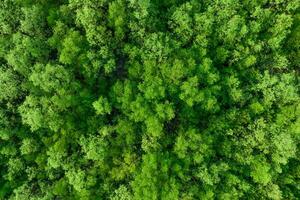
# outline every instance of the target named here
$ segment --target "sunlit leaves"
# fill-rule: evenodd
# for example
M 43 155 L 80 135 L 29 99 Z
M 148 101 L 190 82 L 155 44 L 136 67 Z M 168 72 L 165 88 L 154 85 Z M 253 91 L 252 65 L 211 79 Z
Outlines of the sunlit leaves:
M 54 65 L 48 64 L 46 66 L 40 65 L 42 64 L 37 64 L 33 72 L 30 77 L 30 79 L 33 83 L 34 85 L 39 87 L 46 92 L 52 93 L 57 91 L 60 95 L 64 95 L 66 90 L 67 90 L 67 86 L 71 87 L 70 86 L 71 79 L 69 74 L 66 69 L 65 70 L 63 66 L 58 65 Z
M 62 63 L 67 64 L 75 63 L 78 59 L 80 55 L 80 53 L 84 45 L 84 38 L 76 31 L 70 31 L 67 35 L 67 36 L 63 41 L 62 45 L 62 49 L 60 55 L 59 61 Z
M 103 97 L 99 97 L 99 99 L 93 103 L 93 105 L 95 109 L 97 114 L 100 115 L 108 114 L 110 113 L 112 109 L 110 104 L 109 103 L 107 98 Z
M 107 142 L 105 141 L 100 137 L 96 137 L 92 136 L 93 137 L 86 138 L 82 137 L 80 140 L 80 143 L 82 147 L 83 151 L 86 155 L 86 158 L 92 160 L 100 162 L 103 162 L 104 160 L 107 146 Z
M 269 173 L 270 169 L 270 165 L 265 161 L 261 160 L 255 160 L 252 166 L 251 173 L 251 175 L 254 181 L 263 185 L 264 185 L 268 184 L 271 180 L 271 174 Z
M 19 77 L 10 69 L 6 69 L 3 67 L 4 68 L 0 68 L 0 102 L 4 100 L 12 100 L 19 96 L 20 94 L 20 90 L 19 85 L 20 83 L 18 79 Z
M 0 174 L 0 199 L 75 199 L 152 200 L 234 199 L 297 199 L 300 195 L 299 181 L 300 163 L 299 159 L 300 119 L 298 67 L 299 63 L 299 4 L 297 0 L 252 1 L 224 0 L 213 1 L 179 0 L 65 0 L 61 1 L 49 0 L 3 0 L 0 4 Z
M 181 88 L 182 92 L 180 96 L 180 99 L 184 100 L 189 106 L 193 106 L 195 102 L 197 102 L 201 101 L 204 97 L 204 96 L 203 92 L 199 92 L 198 85 L 198 78 L 196 77 L 192 77 L 190 78 L 182 84 Z

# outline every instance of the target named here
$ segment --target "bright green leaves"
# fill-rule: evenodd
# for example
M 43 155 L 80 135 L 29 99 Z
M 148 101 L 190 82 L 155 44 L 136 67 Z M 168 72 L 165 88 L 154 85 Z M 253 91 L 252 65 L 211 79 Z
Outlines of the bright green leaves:
M 118 105 L 124 110 L 132 109 L 134 112 L 135 108 L 135 106 L 131 106 L 134 96 L 133 95 L 135 92 L 134 87 L 135 89 L 135 84 L 129 81 L 123 81 L 125 82 L 117 81 L 113 86 L 111 91 L 114 98 Z
M 178 182 L 177 184 L 176 178 L 171 178 L 167 185 L 166 183 L 162 189 L 161 194 L 161 199 L 169 200 L 178 199 L 179 197 L 180 192 L 179 191 L 180 188 Z M 164 163 L 163 166 L 165 168 L 169 167 L 168 166 L 168 163 Z M 167 170 L 164 170 L 162 171 L 166 173 Z
M 42 110 L 39 108 L 35 108 L 37 104 L 38 106 L 38 101 L 36 98 L 29 96 L 28 96 L 25 101 L 21 107 L 19 107 L 19 110 L 22 116 L 23 123 L 30 125 L 31 129 L 32 130 L 36 130 L 42 126 L 43 124 L 43 119 Z
M 73 79 L 71 72 L 61 65 L 49 63 L 45 65 L 41 64 L 36 64 L 29 78 L 30 82 L 37 88 L 31 91 L 34 93 L 27 97 L 23 104 L 19 108 L 24 123 L 30 125 L 32 130 L 36 130 L 40 128 L 48 127 L 52 130 L 57 131 L 62 125 L 64 121 L 63 117 L 59 114 L 64 112 L 75 104 L 73 96 L 74 93 L 79 87 L 78 83 Z M 38 96 L 42 93 L 46 96 Z
M 156 99 L 161 99 L 165 97 L 165 87 L 164 87 L 162 79 L 161 79 L 157 77 L 153 77 L 152 81 L 151 82 L 149 81 L 143 83 L 138 86 L 139 89 L 143 92 L 144 92 L 145 99 L 149 100 Z
M 251 172 L 250 172 L 252 179 L 253 177 L 254 182 L 259 183 L 263 185 L 267 185 L 271 180 L 272 176 L 271 177 L 270 170 L 271 167 L 266 161 L 262 160 L 258 160 L 260 159 L 256 160 L 255 160 L 252 166 Z
M 112 27 L 114 27 L 115 31 L 115 35 L 116 39 L 120 41 L 121 40 L 124 38 L 125 34 L 125 29 L 124 29 L 126 17 L 125 4 L 123 0 L 118 0 L 111 2 L 109 6 L 108 13 L 109 21 Z
M 29 35 L 38 34 L 36 35 L 41 36 L 44 34 L 43 29 L 44 28 L 46 24 L 46 20 L 45 11 L 42 5 L 35 5 L 31 7 L 23 7 L 22 9 L 24 16 L 24 20 L 21 20 L 20 29 L 22 33 L 25 33 Z
M 13 0 L 3 0 L 0 4 L 0 166 L 0 199 L 83 199 L 144 200 L 243 199 L 296 199 L 300 196 L 298 183 L 300 169 L 299 150 L 300 133 L 299 120 L 299 88 L 297 68 L 299 64 L 299 18 L 297 0 L 254 1 L 222 0 L 215 1 L 149 0 L 67 0 L 61 1 Z
M 136 100 L 131 103 L 130 108 L 132 112 L 130 115 L 130 118 L 136 122 L 143 121 L 148 118 L 151 113 L 150 107 L 149 106 L 141 96 L 137 96 Z
M 104 65 L 104 71 L 106 74 L 110 74 L 111 73 L 115 70 L 116 66 L 116 63 L 114 59 L 109 59 Z
M 298 14 L 294 16 L 293 21 L 293 25 L 291 31 L 291 32 L 287 38 L 287 41 L 286 48 L 290 50 L 288 51 L 290 52 L 288 56 L 290 62 L 292 63 L 291 66 L 297 68 L 300 62 L 300 40 L 300 14 Z
M 93 103 L 93 106 L 96 111 L 97 115 L 99 115 L 110 114 L 112 110 L 111 106 L 107 98 L 101 96 L 98 100 Z
M 146 20 L 149 15 L 149 13 L 151 5 L 151 1 L 149 0 L 130 0 L 128 4 L 128 8 L 129 6 L 131 13 L 132 11 L 131 17 L 133 18 L 131 22 L 127 23 L 129 24 L 129 29 L 134 32 L 136 32 L 136 34 L 133 34 L 134 37 L 141 38 L 145 35 L 145 27 L 147 26 L 146 21 Z
M 90 29 L 95 27 L 96 26 L 103 15 L 101 12 L 97 12 L 95 8 L 89 4 L 92 2 L 81 2 L 77 4 L 84 4 L 80 6 L 76 5 L 76 6 L 80 7 L 77 9 L 76 18 L 76 22 L 78 25 L 82 25 L 86 30 L 90 30 Z M 75 5 L 70 4 L 69 7 L 75 7 Z M 88 33 L 87 33 L 88 35 L 90 34 Z M 99 36 L 101 36 L 100 34 Z
M 163 133 L 163 126 L 159 120 L 159 119 L 153 116 L 154 117 L 148 117 L 150 118 L 146 119 L 145 123 L 147 128 L 147 133 L 152 136 L 154 137 L 158 137 L 162 135 Z
M 198 133 L 197 133 L 195 129 L 190 129 L 192 130 L 189 130 L 185 133 L 180 134 L 176 139 L 176 142 L 174 148 L 175 153 L 177 154 L 179 158 L 188 158 L 187 152 L 188 154 L 189 150 L 196 150 L 201 149 L 197 147 L 197 143 L 200 143 L 201 141 L 201 135 Z M 198 163 L 199 163 L 203 160 L 201 159 L 202 155 L 201 154 L 199 158 L 199 155 L 198 157 L 195 161 Z
M 299 97 L 297 94 L 298 89 L 295 86 L 295 76 L 294 72 L 287 74 L 282 74 L 280 77 L 272 75 L 269 72 L 265 71 L 264 75 L 259 76 L 261 79 L 259 83 L 255 87 L 257 91 L 261 91 L 263 95 L 263 102 L 265 106 L 270 106 L 275 102 L 276 102 L 283 105 L 289 103 L 296 102 Z
M 122 156 L 121 158 L 113 158 L 113 162 L 116 166 L 110 172 L 111 175 L 113 179 L 119 181 L 124 180 L 128 177 L 129 177 L 135 173 L 137 168 L 137 155 L 132 152 L 125 152 Z
M 190 15 L 192 9 L 192 5 L 190 3 L 186 3 L 181 6 L 182 7 L 177 8 L 173 14 L 172 15 L 170 25 L 171 27 L 180 39 L 184 45 L 185 44 L 191 39 L 191 38 L 193 34 L 192 23 L 192 18 Z
M 90 160 L 96 161 L 100 163 L 101 163 L 104 161 L 105 155 L 106 152 L 108 147 L 107 142 L 100 137 L 94 136 L 92 136 L 87 138 L 83 137 L 80 140 L 80 144 L 84 153 L 85 153 L 86 158 Z
M 121 186 L 113 192 L 115 193 L 111 195 L 111 200 L 132 200 L 132 196 L 131 194 L 126 187 L 122 185 L 123 186 Z
M 4 100 L 8 101 L 7 100 L 11 101 L 20 95 L 20 86 L 19 88 L 20 80 L 17 78 L 19 78 L 11 69 L 7 69 L 0 67 L 0 102 Z
M 76 63 L 76 61 L 79 61 L 82 55 L 80 54 L 82 50 L 85 46 L 84 38 L 78 31 L 70 30 L 65 39 L 63 40 L 61 53 L 60 54 L 59 61 L 64 64 L 69 64 Z
M 176 181 L 175 177 L 169 176 L 172 172 L 172 159 L 168 155 L 164 155 L 160 153 L 150 153 L 143 156 L 143 162 L 140 170 L 135 179 L 131 184 L 133 191 L 133 199 L 147 199 L 151 200 L 166 199 L 166 200 L 179 199 L 179 187 Z
M 170 120 L 174 118 L 175 116 L 174 105 L 168 102 L 164 102 L 166 103 L 160 103 L 156 105 L 156 111 L 159 117 L 163 120 Z
M 244 66 L 247 67 L 253 66 L 257 61 L 257 58 L 253 55 L 251 55 L 247 57 L 244 62 Z
M 185 132 L 181 131 L 179 135 L 177 136 L 176 141 L 174 147 L 174 151 L 177 155 L 179 158 L 183 159 L 190 160 L 194 163 L 201 164 L 199 163 L 203 162 L 205 157 L 210 156 L 211 152 L 210 146 L 212 141 L 210 137 L 208 136 L 204 136 L 195 129 L 190 129 Z M 189 152 L 193 152 L 193 155 L 189 155 Z M 199 144 L 203 144 L 200 147 Z
M 269 184 L 267 187 L 267 192 L 266 190 L 267 196 L 271 199 L 278 200 L 282 199 L 282 191 L 281 191 L 279 186 L 275 184 Z
M 66 191 L 68 188 L 68 184 L 66 180 L 64 179 L 66 178 L 63 178 L 59 180 L 54 183 L 53 190 L 54 195 L 58 195 L 63 196 L 65 195 Z
M 132 184 L 134 195 L 134 199 L 138 200 L 142 198 L 152 200 L 157 200 L 159 195 L 158 190 L 158 180 L 157 158 L 155 154 L 148 154 L 143 157 L 143 163 L 141 172 L 139 173 L 135 179 Z
M 220 38 L 227 44 L 231 45 L 235 42 L 239 42 L 247 33 L 247 27 L 244 20 L 241 16 L 237 15 L 234 15 L 222 28 L 221 26 Z
M 51 100 L 44 98 L 39 98 L 32 96 L 27 96 L 26 99 L 23 104 L 19 107 L 19 111 L 22 117 L 22 119 L 23 123 L 28 125 L 30 126 L 32 131 L 34 131 L 40 128 L 44 128 L 49 127 L 51 130 L 56 131 L 60 128 L 63 124 L 62 118 L 60 117 L 59 113 L 65 109 L 65 107 L 60 108 L 59 105 L 53 105 L 53 103 Z
M 232 75 L 226 78 L 225 77 L 225 82 L 228 92 L 229 97 L 232 102 L 238 102 L 242 100 L 243 94 L 241 89 L 240 88 L 240 82 L 238 78 Z
M 207 47 L 209 40 L 209 38 L 208 38 L 213 30 L 212 28 L 213 20 L 214 20 L 210 15 L 212 14 L 208 13 L 197 13 L 195 16 L 195 30 L 197 31 L 196 35 L 197 34 L 194 42 L 201 47 Z
M 166 67 L 168 66 L 163 66 L 165 67 L 161 70 L 168 70 L 166 74 L 166 76 L 170 79 L 172 83 L 179 84 L 181 79 L 185 76 L 188 70 L 193 71 L 185 68 L 194 68 L 194 64 L 192 60 L 191 63 L 186 64 L 181 61 L 182 60 L 175 59 L 173 63 L 171 68 Z M 186 66 L 187 65 L 189 66 Z
M 61 95 L 65 95 L 67 88 L 68 90 L 68 86 L 70 87 L 71 78 L 69 73 L 63 66 L 59 65 L 48 64 L 44 66 L 40 64 L 36 64 L 33 72 L 30 77 L 30 79 L 34 85 L 39 87 L 46 92 L 51 93 L 57 92 L 57 93 Z
M 159 33 L 152 33 L 145 37 L 143 45 L 143 51 L 141 52 L 140 53 L 143 59 L 145 65 L 148 67 L 148 64 L 150 65 L 149 67 L 154 67 L 156 68 L 158 66 L 154 66 L 158 63 L 154 62 L 155 61 L 161 62 L 162 61 L 166 58 L 170 50 L 168 42 L 169 38 L 164 35 L 165 34 Z M 145 69 L 147 72 L 147 68 Z
M 273 27 L 271 27 L 269 31 L 271 32 L 272 36 L 269 40 L 268 43 L 270 46 L 272 50 L 274 50 L 278 49 L 285 38 L 290 31 L 288 29 L 291 27 L 292 23 L 292 18 L 290 15 L 282 14 L 280 15 L 278 15 L 275 19 Z
M 198 78 L 195 76 L 190 78 L 182 84 L 181 89 L 182 93 L 178 96 L 181 100 L 185 101 L 188 106 L 192 107 L 192 106 L 201 102 L 201 106 L 204 110 L 211 111 L 217 111 L 219 108 L 216 97 L 214 95 L 215 89 L 219 90 L 217 89 L 219 88 L 209 88 L 200 90 Z
M 288 159 L 293 158 L 296 154 L 296 145 L 294 140 L 289 133 L 282 130 L 282 131 L 281 135 L 279 132 L 278 134 L 274 136 L 273 140 L 274 146 L 274 152 L 272 155 L 272 157 L 273 161 L 277 163 L 284 164 L 284 165 L 288 163 Z
M 181 89 L 182 92 L 179 97 L 180 97 L 180 99 L 185 101 L 188 104 L 186 105 L 193 106 L 195 102 L 196 103 L 202 101 L 204 98 L 204 94 L 203 92 L 199 92 L 198 85 L 199 85 L 198 80 L 199 79 L 195 76 L 190 78 L 182 84 Z
M 79 193 L 82 199 L 88 199 L 88 193 L 87 188 L 86 175 L 84 171 L 80 169 L 76 170 L 77 169 L 70 169 L 66 174 L 66 176 L 68 179 L 69 184 L 73 186 L 75 190 Z
M 32 139 L 26 138 L 28 139 L 23 139 L 22 144 L 22 146 L 20 148 L 21 154 L 26 155 L 34 153 L 38 150 L 37 142 L 33 139 Z
M 47 154 L 48 158 L 47 159 L 47 164 L 50 168 L 54 168 L 54 169 L 59 167 L 64 166 L 65 162 L 64 161 L 67 156 L 67 142 L 65 137 L 62 137 L 61 139 L 57 141 L 48 149 Z
M 53 26 L 53 34 L 48 40 L 49 45 L 53 48 L 58 48 L 56 49 L 61 50 L 62 46 L 62 41 L 67 31 L 67 25 L 60 21 L 58 21 L 55 24 L 54 28 Z
M 8 64 L 16 71 L 22 75 L 28 75 L 32 67 L 31 65 L 32 63 L 32 59 L 30 54 L 30 50 L 29 52 L 26 47 L 28 47 L 29 41 L 31 41 L 32 40 L 25 36 L 23 36 L 19 33 L 17 33 L 12 36 L 12 41 L 14 45 L 14 48 L 9 51 L 6 55 L 6 59 Z
M 217 70 L 214 68 L 212 60 L 208 58 L 204 58 L 202 61 L 200 67 L 199 65 L 197 71 L 198 69 L 199 76 L 201 79 L 202 84 L 206 83 L 208 85 L 212 85 L 216 83 L 220 78 Z
M 0 33 L 3 34 L 9 34 L 13 33 L 16 29 L 18 25 L 19 18 L 21 14 L 21 10 L 20 9 L 16 4 L 14 0 L 4 0 L 1 2 L 0 9 Z
M 264 110 L 264 108 L 259 102 L 255 101 L 257 102 L 253 102 L 250 106 L 250 110 L 255 114 L 259 114 L 263 112 Z
M 195 61 L 193 58 L 186 59 L 177 59 L 177 58 L 173 60 L 169 60 L 164 63 L 161 64 L 160 68 L 162 75 L 163 80 L 164 78 L 164 84 L 169 86 L 170 93 L 171 92 L 175 92 L 182 83 L 182 82 L 186 77 L 186 76 L 190 74 L 195 70 L 196 66 Z
M 299 101 L 299 89 L 296 84 L 297 78 L 296 79 L 297 75 L 295 72 L 293 72 L 289 74 L 282 74 L 278 83 L 274 89 L 276 93 L 280 100 L 279 101 L 284 104 L 288 104 L 290 103 Z
M 22 174 L 22 170 L 26 167 L 25 166 L 22 160 L 18 158 L 10 158 L 7 164 L 8 169 L 8 173 L 5 178 L 10 181 L 13 182 L 14 179 L 18 179 L 16 178 Z

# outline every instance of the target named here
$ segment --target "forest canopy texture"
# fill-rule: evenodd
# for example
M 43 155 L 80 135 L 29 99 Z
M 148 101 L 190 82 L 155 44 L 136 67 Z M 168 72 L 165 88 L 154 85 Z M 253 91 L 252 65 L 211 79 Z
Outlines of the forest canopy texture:
M 300 200 L 300 104 L 299 85 L 300 49 L 300 0 L 87 0 L 0 0 L 0 199 L 21 200 L 209 200 L 269 199 L 278 200 Z

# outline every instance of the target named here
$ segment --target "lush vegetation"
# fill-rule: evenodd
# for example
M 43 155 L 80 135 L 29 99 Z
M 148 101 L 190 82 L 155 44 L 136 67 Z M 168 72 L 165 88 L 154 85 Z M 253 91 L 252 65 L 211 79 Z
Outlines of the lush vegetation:
M 218 199 L 223 200 L 246 199 L 300 199 L 300 101 L 299 88 L 300 44 L 300 23 L 299 0 L 107 0 L 1 0 L 0 5 L 0 199 L 33 200 L 69 199 L 154 200 L 169 200 Z

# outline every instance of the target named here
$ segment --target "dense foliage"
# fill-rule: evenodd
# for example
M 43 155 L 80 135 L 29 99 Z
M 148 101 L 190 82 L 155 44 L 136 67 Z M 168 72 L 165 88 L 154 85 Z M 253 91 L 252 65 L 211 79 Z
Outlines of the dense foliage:
M 246 199 L 300 199 L 300 104 L 299 85 L 300 49 L 300 23 L 299 0 L 91 0 L 0 0 L 0 199 L 33 200 L 67 199 L 156 200 L 169 200 L 218 199 L 223 200 Z

